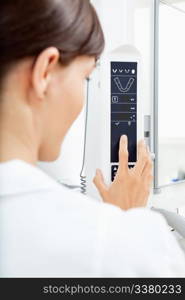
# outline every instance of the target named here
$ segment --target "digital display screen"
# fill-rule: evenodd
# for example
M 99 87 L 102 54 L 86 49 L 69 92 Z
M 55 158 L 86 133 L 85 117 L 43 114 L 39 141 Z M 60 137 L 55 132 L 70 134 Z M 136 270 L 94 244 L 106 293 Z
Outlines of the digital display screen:
M 119 159 L 118 158 L 120 136 L 124 134 L 128 136 L 128 140 L 129 162 L 136 162 L 137 154 L 136 148 L 137 146 L 137 62 L 111 62 L 111 163 L 117 163 Z

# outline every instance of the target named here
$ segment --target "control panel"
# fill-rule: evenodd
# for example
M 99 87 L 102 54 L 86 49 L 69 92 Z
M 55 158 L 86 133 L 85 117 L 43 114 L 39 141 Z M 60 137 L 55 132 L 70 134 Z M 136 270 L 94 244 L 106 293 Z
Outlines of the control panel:
M 111 176 L 113 181 L 117 171 L 119 158 L 118 157 L 119 147 L 119 143 L 121 135 L 127 135 L 128 139 L 129 165 L 130 168 L 133 167 L 137 159 L 137 66 L 137 62 L 119 62 L 115 61 L 111 63 Z

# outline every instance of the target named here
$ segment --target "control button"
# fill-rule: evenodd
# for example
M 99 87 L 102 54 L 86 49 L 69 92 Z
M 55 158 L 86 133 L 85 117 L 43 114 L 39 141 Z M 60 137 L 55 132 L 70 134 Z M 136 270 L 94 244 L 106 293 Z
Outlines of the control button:
M 132 120 L 136 118 L 135 117 L 132 113 L 128 112 L 129 113 L 125 112 L 112 112 L 111 115 L 111 120 L 113 123 L 121 121 L 134 121 Z
M 113 71 L 112 69 L 113 73 L 117 73 L 117 69 L 113 69 Z
M 114 165 L 112 166 L 111 175 L 111 179 L 113 182 L 116 175 L 118 169 L 118 165 Z M 129 164 L 128 167 L 130 169 L 135 167 L 135 166 L 134 162 L 133 164 Z
M 125 69 L 125 73 L 128 74 L 130 73 L 130 69 Z
M 134 74 L 136 73 L 136 70 L 134 69 L 132 69 L 131 73 Z
M 136 167 L 135 166 L 135 164 L 130 164 L 128 165 L 129 169 Z
M 113 182 L 116 175 L 118 169 L 118 165 L 113 165 L 111 169 L 111 179 Z
M 112 96 L 112 103 L 118 103 L 119 99 L 118 96 Z
M 150 136 L 150 131 L 145 131 L 144 133 L 144 137 L 147 138 L 151 137 Z
M 136 104 L 132 104 L 128 103 L 130 104 L 124 103 L 116 103 L 116 105 L 112 104 L 111 108 L 111 112 L 114 113 L 120 113 L 118 112 L 125 113 L 132 113 L 134 116 L 137 112 L 137 108 Z

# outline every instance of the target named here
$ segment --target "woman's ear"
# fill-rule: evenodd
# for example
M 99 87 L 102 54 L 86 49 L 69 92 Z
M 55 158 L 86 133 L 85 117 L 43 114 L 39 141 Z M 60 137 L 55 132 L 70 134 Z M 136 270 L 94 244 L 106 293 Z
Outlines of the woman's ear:
M 32 84 L 34 89 L 34 93 L 36 94 L 39 99 L 43 99 L 47 90 L 48 85 L 51 79 L 52 73 L 58 62 L 60 55 L 58 49 L 54 47 L 50 47 L 43 51 L 38 57 L 35 63 L 34 64 L 32 72 Z

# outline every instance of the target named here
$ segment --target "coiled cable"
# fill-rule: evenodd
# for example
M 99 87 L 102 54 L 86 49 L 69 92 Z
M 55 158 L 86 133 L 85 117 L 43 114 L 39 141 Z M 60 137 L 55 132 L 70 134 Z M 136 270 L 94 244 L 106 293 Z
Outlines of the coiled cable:
M 84 142 L 83 159 L 81 172 L 80 174 L 80 178 L 81 184 L 80 182 L 81 188 L 81 193 L 85 195 L 86 194 L 87 182 L 85 172 L 85 165 L 86 153 L 86 149 L 87 133 L 87 129 L 88 113 L 89 97 L 89 88 L 90 78 L 87 78 L 87 86 L 86 105 L 86 109 L 85 124 L 84 141 Z

